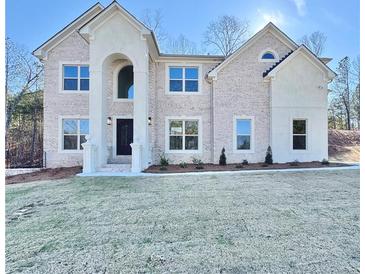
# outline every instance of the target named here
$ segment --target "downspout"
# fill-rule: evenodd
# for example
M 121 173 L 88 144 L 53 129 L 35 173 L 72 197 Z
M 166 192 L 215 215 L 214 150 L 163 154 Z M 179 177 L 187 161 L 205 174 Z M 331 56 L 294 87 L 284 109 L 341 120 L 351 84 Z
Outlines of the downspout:
M 214 141 L 215 128 L 214 117 L 214 80 L 211 78 L 207 78 L 208 83 L 210 83 L 210 115 L 211 125 L 210 129 L 211 129 L 210 135 L 211 135 L 210 141 L 211 145 L 211 163 L 214 164 L 214 154 L 215 150 Z
M 269 124 L 270 122 L 269 129 L 270 127 L 269 134 L 269 144 L 272 149 L 272 78 L 270 78 L 269 81 L 269 91 L 268 89 L 269 97 Z

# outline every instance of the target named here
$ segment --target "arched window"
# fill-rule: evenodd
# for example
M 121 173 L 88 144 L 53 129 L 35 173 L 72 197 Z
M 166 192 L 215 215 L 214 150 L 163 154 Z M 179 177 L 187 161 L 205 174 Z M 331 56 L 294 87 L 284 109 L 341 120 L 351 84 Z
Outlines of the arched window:
M 118 76 L 118 98 L 129 99 L 133 99 L 134 95 L 134 87 L 133 70 L 133 66 L 129 65 L 124 67 L 119 71 Z
M 276 59 L 274 54 L 272 52 L 268 51 L 267 51 L 262 55 L 261 59 L 268 60 L 274 60 Z

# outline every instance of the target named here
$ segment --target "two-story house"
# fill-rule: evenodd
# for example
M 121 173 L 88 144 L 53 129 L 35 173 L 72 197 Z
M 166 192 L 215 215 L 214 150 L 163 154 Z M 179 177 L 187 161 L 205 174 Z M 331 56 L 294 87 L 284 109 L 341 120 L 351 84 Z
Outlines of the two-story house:
M 139 172 L 153 164 L 158 164 L 160 155 L 165 154 L 173 163 L 190 162 L 193 156 L 207 163 L 218 163 L 221 149 L 226 148 L 227 163 L 236 163 L 246 159 L 250 162 L 263 162 L 268 145 L 272 147 L 274 162 L 303 161 L 317 161 L 328 157 L 327 122 L 327 104 L 328 84 L 336 75 L 326 64 L 303 45 L 298 45 L 273 24 L 269 23 L 229 56 L 164 54 L 160 52 L 153 32 L 122 7 L 115 1 L 106 7 L 96 4 L 34 51 L 34 55 L 44 63 L 45 73 L 44 106 L 44 148 L 48 167 L 70 166 L 84 163 L 84 174 L 97 171 L 107 167 L 117 170 L 122 166 L 124 171 Z

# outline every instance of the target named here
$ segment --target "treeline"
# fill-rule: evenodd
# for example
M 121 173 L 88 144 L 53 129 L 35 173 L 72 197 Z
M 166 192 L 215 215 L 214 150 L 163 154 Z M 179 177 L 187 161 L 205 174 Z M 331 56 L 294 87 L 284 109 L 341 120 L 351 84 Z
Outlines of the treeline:
M 14 110 L 12 120 L 7 131 L 6 146 L 6 167 L 43 167 L 43 91 L 39 90 L 34 92 L 27 93 L 23 95 Z M 9 104 L 17 98 L 9 94 L 7 98 Z
M 43 167 L 43 67 L 41 63 L 25 49 L 17 45 L 9 39 L 6 39 L 5 72 L 6 110 L 6 128 L 5 143 L 6 167 L 16 168 L 25 167 Z
M 360 129 L 360 59 L 358 55 L 357 59 L 351 60 L 348 56 L 339 61 L 336 71 L 337 75 L 330 87 L 331 91 L 329 95 L 329 99 L 328 122 L 329 128 L 336 129 L 343 129 L 347 130 L 356 129 Z

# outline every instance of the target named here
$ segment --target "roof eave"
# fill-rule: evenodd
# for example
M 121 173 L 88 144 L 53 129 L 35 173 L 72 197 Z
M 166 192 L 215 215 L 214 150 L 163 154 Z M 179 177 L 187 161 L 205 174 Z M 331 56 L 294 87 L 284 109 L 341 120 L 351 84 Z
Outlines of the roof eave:
M 65 35 L 65 37 L 60 37 L 67 32 L 72 32 L 79 21 L 87 15 L 97 11 L 100 12 L 104 9 L 103 5 L 102 5 L 98 2 L 92 6 L 71 22 L 59 31 L 46 41 L 43 43 L 32 52 L 33 55 L 39 59 L 42 60 L 46 59 L 48 54 L 48 47 L 52 47 L 52 44 L 55 43 L 57 44 L 59 39 L 63 40 L 67 35 Z

